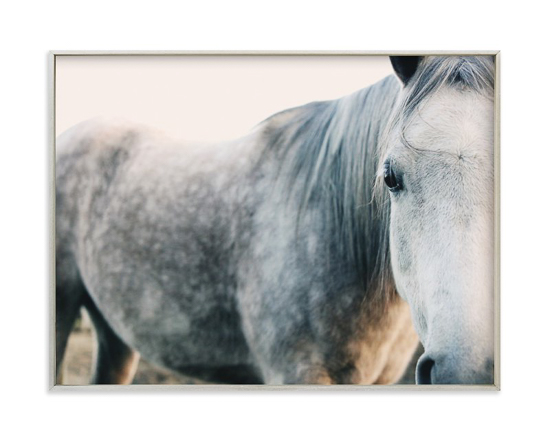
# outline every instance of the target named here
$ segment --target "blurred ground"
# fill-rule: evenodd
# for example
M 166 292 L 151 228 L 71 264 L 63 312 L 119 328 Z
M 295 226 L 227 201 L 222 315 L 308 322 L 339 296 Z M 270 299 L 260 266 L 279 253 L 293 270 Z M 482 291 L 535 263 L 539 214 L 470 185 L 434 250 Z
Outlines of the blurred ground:
M 70 385 L 84 385 L 88 384 L 92 373 L 93 357 L 95 338 L 88 318 L 86 317 L 78 321 L 69 339 L 63 370 L 63 384 Z M 203 384 L 203 382 L 181 375 L 166 370 L 141 359 L 134 379 L 133 384 Z M 417 359 L 422 353 L 422 349 L 420 345 L 399 384 L 415 384 L 415 368 Z

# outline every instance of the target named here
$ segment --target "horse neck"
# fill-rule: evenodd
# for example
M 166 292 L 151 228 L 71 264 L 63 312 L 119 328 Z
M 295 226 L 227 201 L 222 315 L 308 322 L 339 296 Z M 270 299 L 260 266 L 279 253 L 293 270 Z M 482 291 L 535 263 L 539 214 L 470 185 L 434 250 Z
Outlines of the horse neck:
M 379 83 L 336 102 L 336 109 L 330 125 L 326 132 L 326 148 L 329 154 L 324 157 L 326 168 L 310 181 L 310 185 L 316 185 L 329 191 L 320 191 L 325 200 L 330 203 L 327 222 L 333 225 L 334 231 L 338 236 L 336 242 L 342 257 L 356 272 L 361 283 L 366 290 L 374 291 L 382 295 L 394 289 L 389 269 L 389 202 L 386 192 L 380 198 L 374 197 L 375 187 L 380 158 L 383 154 L 385 130 L 400 89 L 394 77 L 389 77 Z
M 400 89 L 396 80 L 391 76 L 376 84 L 339 100 L 309 104 L 274 117 L 285 122 L 268 130 L 271 148 L 282 153 L 279 157 L 285 177 L 290 186 L 289 191 L 297 195 L 300 207 L 298 216 L 309 208 L 321 207 L 323 221 L 332 232 L 335 251 L 345 264 L 354 269 L 362 285 L 369 290 L 385 291 L 388 278 L 388 237 L 389 207 L 386 194 L 379 200 L 373 197 L 379 159 L 382 153 L 382 138 Z

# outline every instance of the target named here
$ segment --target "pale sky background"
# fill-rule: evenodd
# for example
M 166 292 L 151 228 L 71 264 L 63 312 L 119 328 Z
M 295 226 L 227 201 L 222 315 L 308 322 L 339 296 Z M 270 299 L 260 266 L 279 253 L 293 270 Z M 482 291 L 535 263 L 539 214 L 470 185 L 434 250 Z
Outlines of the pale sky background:
M 388 56 L 56 56 L 56 134 L 58 135 L 76 123 L 97 116 L 118 117 L 155 127 L 178 139 L 205 142 L 227 140 L 245 135 L 259 122 L 276 112 L 309 102 L 337 98 L 368 86 L 392 73 Z

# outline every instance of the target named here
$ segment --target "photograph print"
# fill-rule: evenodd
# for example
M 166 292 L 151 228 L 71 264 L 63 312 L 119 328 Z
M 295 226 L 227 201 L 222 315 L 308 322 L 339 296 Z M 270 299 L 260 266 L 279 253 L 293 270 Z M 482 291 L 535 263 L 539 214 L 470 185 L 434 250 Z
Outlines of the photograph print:
M 52 53 L 55 175 L 55 275 L 52 354 L 54 385 L 116 384 L 227 385 L 413 385 L 472 386 L 499 389 L 497 183 L 498 167 L 498 120 L 497 53 L 436 55 L 170 53 L 166 54 L 66 53 Z

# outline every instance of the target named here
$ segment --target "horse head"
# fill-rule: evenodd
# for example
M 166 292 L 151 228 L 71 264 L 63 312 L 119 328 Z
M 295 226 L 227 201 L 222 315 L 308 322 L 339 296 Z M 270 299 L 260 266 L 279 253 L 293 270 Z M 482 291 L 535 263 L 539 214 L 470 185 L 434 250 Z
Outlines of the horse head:
M 399 103 L 389 126 L 386 149 L 380 161 L 379 175 L 391 197 L 390 244 L 392 270 L 398 292 L 410 305 L 415 328 L 426 351 L 416 366 L 417 383 L 472 384 L 493 384 L 494 324 L 493 270 L 493 199 L 494 193 L 493 130 L 494 60 L 480 57 L 431 57 L 391 57 L 392 65 L 403 86 Z

